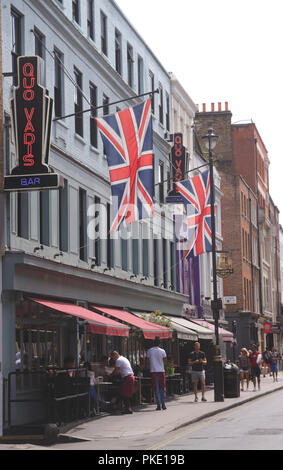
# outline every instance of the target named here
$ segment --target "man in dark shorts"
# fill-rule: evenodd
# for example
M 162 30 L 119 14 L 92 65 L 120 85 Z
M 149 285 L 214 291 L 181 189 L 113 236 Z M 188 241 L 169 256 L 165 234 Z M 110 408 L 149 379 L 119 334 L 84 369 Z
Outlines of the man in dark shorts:
M 195 346 L 195 350 L 189 354 L 188 363 L 192 368 L 191 376 L 194 388 L 195 402 L 199 401 L 198 400 L 197 392 L 198 386 L 199 379 L 201 383 L 202 395 L 202 401 L 207 401 L 205 397 L 205 374 L 204 367 L 207 363 L 204 351 L 200 351 L 200 343 L 196 341 Z
M 261 370 L 258 363 L 259 361 L 259 351 L 257 351 L 257 347 L 254 343 L 251 347 L 251 351 L 249 355 L 249 357 L 251 368 L 251 375 L 254 386 L 254 391 L 256 391 L 256 381 L 257 379 L 258 386 L 258 390 L 260 390 L 260 380 Z

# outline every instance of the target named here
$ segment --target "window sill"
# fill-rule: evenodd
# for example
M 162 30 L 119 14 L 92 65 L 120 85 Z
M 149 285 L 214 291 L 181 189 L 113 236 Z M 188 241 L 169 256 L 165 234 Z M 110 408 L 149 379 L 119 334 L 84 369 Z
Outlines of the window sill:
M 79 135 L 80 134 L 75 133 L 74 135 L 75 139 L 84 145 L 86 145 L 86 142 L 84 138 Z
M 100 152 L 99 151 L 97 148 L 91 145 L 89 147 L 90 151 L 98 155 L 99 155 Z
M 64 121 L 65 120 L 57 120 L 56 122 L 55 120 L 55 125 L 57 125 L 57 124 L 63 127 L 67 130 L 69 129 L 69 128 Z

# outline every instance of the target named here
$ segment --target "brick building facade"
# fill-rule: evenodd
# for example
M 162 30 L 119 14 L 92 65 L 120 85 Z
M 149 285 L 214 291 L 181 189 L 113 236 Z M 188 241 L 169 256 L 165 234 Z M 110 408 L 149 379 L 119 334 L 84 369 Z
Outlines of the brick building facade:
M 274 344 L 278 345 L 278 339 L 272 334 L 268 338 L 264 333 L 264 322 L 274 323 L 276 318 L 276 307 L 271 298 L 272 290 L 270 278 L 270 263 L 271 249 L 269 232 L 273 224 L 278 225 L 278 221 L 270 222 L 270 205 L 268 175 L 269 161 L 266 148 L 254 123 L 242 124 L 231 124 L 232 115 L 226 102 L 224 111 L 219 102 L 217 112 L 213 103 L 209 112 L 204 104 L 201 112 L 196 113 L 195 121 L 196 131 L 200 140 L 202 135 L 206 134 L 208 128 L 212 127 L 214 131 L 220 138 L 214 152 L 217 161 L 216 165 L 220 175 L 222 184 L 221 188 L 224 194 L 222 202 L 223 250 L 229 251 L 233 262 L 233 274 L 224 281 L 224 296 L 236 297 L 236 303 L 225 305 L 225 314 L 230 326 L 233 319 L 237 321 L 237 338 L 238 348 L 245 346 L 249 347 L 252 342 L 258 343 L 261 350 L 266 344 L 270 346 Z

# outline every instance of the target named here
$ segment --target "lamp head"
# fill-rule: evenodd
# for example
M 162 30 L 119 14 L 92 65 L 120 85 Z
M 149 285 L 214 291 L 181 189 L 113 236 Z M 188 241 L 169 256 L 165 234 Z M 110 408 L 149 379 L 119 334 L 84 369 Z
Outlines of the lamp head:
M 219 137 L 220 136 L 215 135 L 213 129 L 211 128 L 209 128 L 207 133 L 208 134 L 202 137 L 205 146 L 208 150 L 211 149 L 211 150 L 214 149 L 218 141 Z

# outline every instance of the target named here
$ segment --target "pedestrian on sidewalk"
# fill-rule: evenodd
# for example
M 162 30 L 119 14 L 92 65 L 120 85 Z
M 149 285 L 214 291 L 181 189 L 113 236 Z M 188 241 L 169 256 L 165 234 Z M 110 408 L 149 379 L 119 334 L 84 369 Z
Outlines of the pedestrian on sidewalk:
M 156 410 L 162 410 L 160 409 L 166 410 L 165 400 L 166 398 L 166 388 L 165 369 L 164 364 L 165 366 L 167 356 L 165 350 L 160 347 L 160 338 L 156 337 L 154 341 L 154 346 L 147 351 L 147 359 L 149 362 L 149 366 L 151 374 L 152 380 L 152 386 L 155 393 L 156 400 L 157 406 Z
M 241 354 L 239 357 L 240 378 L 241 382 L 241 391 L 244 391 L 244 382 L 246 378 L 247 386 L 247 392 L 249 388 L 249 386 L 250 368 L 249 355 L 248 351 L 245 347 L 241 349 Z
M 266 347 L 262 354 L 263 358 L 263 377 L 265 377 L 265 375 L 269 373 L 270 377 L 271 375 L 270 367 L 271 361 L 271 353 Z
M 252 344 L 251 349 L 249 356 L 251 371 L 251 375 L 254 387 L 254 391 L 256 391 L 256 381 L 258 385 L 258 390 L 260 390 L 260 379 L 261 371 L 260 367 L 262 360 L 262 356 L 257 349 L 257 346 L 254 344 Z
M 271 357 L 270 370 L 272 374 L 273 378 L 273 382 L 278 382 L 278 362 L 281 358 L 275 347 L 272 347 L 271 352 Z
M 122 414 L 133 414 L 132 407 L 132 398 L 134 394 L 134 388 L 135 380 L 133 371 L 131 365 L 129 361 L 126 357 L 121 356 L 117 351 L 113 351 L 110 356 L 113 360 L 115 364 L 115 368 L 111 375 L 116 375 L 120 374 L 122 378 L 122 385 L 120 391 L 121 398 L 122 404 Z
M 200 343 L 195 341 L 195 350 L 189 354 L 188 363 L 192 368 L 191 376 L 193 384 L 195 397 L 195 402 L 199 401 L 198 400 L 197 389 L 198 391 L 198 383 L 200 380 L 201 384 L 202 396 L 202 401 L 207 401 L 205 397 L 205 373 L 204 366 L 208 363 L 204 352 L 200 350 Z

